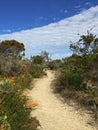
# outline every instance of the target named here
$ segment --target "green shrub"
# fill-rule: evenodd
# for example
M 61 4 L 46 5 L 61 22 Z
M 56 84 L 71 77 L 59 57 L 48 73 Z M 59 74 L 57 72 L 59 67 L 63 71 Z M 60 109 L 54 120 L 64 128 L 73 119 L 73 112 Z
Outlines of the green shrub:
M 4 130 L 11 130 L 11 127 L 8 121 L 8 119 L 3 110 L 0 109 L 0 130 L 4 128 L 6 129 Z
M 48 64 L 48 68 L 52 70 L 56 69 L 57 68 L 55 63 L 52 61 L 51 60 Z
M 79 73 L 75 73 L 69 70 L 64 71 L 61 75 L 61 76 L 60 80 L 62 85 L 71 86 L 75 87 L 78 91 L 79 90 L 81 89 L 81 84 L 83 80 L 83 78 Z
M 27 74 L 25 75 L 16 76 L 15 78 L 14 87 L 16 90 L 20 90 L 18 89 L 23 90 L 27 88 L 30 88 L 30 83 L 31 85 L 32 78 L 30 74 Z
M 1 114 L 3 113 L 0 113 L 0 120 L 2 117 L 2 122 L 3 120 L 3 116 L 5 115 L 6 115 L 8 123 L 11 128 L 11 130 L 37 130 L 37 125 L 38 127 L 39 123 L 35 118 L 31 118 L 30 115 L 30 110 L 25 109 L 24 106 L 24 105 L 26 101 L 26 99 L 22 100 L 24 99 L 21 99 L 20 94 L 19 92 L 15 91 L 11 85 L 6 81 L 2 81 L 0 85 L 0 110 L 3 110 L 4 115 Z
M 29 67 L 29 72 L 32 76 L 33 78 L 37 78 L 41 77 L 44 73 L 44 69 L 42 65 L 38 64 L 32 64 L 30 68 Z

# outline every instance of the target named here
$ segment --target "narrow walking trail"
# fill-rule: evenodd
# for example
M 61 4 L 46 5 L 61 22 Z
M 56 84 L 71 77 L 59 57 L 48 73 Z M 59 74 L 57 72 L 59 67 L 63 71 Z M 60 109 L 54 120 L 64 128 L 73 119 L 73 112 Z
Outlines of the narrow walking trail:
M 82 111 L 77 110 L 73 107 L 72 107 L 67 104 L 63 104 L 63 102 L 57 98 L 55 94 L 52 91 L 51 87 L 51 83 L 55 77 L 53 72 L 51 71 L 47 71 L 47 76 L 40 79 L 37 79 L 35 82 L 34 87 L 33 89 L 29 91 L 29 96 L 31 96 L 33 100 L 37 102 L 38 104 L 37 108 L 36 109 L 32 111 L 31 116 L 36 116 L 36 117 L 39 121 L 41 125 L 41 126 L 40 130 L 97 130 L 96 128 L 89 125 L 86 123 L 90 120 L 90 116 Z

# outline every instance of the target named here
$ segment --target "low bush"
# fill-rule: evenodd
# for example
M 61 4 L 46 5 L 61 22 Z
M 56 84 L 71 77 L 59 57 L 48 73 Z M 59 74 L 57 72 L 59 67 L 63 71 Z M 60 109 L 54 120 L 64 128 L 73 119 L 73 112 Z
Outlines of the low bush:
M 10 126 L 7 116 L 4 111 L 0 109 L 0 130 L 11 130 L 11 126 Z
M 17 90 L 22 90 L 22 91 L 27 88 L 30 88 L 30 85 L 32 80 L 32 76 L 29 74 L 25 74 L 27 75 L 22 75 L 16 76 L 14 82 L 13 87 Z
M 20 94 L 20 92 L 13 89 L 13 87 L 6 81 L 1 81 L 0 84 L 0 111 L 2 111 L 4 112 L 0 112 L 0 127 L 4 126 L 5 130 L 11 130 L 9 129 L 14 130 L 37 130 L 37 125 L 38 127 L 39 123 L 35 118 L 31 118 L 30 115 L 30 111 L 29 109 L 25 109 L 24 106 L 24 105 L 26 101 L 26 99 L 21 99 Z
M 30 68 L 29 67 L 29 72 L 33 78 L 38 78 L 44 75 L 45 74 L 43 66 L 39 64 L 32 64 Z
M 61 84 L 67 87 L 73 87 L 78 90 L 79 90 L 83 89 L 81 88 L 81 84 L 83 81 L 83 76 L 82 78 L 81 74 L 72 72 L 72 71 L 67 70 L 65 71 L 61 74 L 60 80 Z

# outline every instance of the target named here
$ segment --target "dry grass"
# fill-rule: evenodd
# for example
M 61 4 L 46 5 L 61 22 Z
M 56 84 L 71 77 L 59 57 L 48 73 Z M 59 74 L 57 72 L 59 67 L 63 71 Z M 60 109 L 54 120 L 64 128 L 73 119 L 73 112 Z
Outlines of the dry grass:
M 26 92 L 23 93 L 19 96 L 23 99 L 27 99 L 26 103 L 24 104 L 24 108 L 27 109 L 32 109 L 38 106 L 38 103 L 33 101 L 34 100 L 30 97 L 28 95 Z
M 15 82 L 15 77 L 10 77 L 5 79 L 7 80 L 7 81 L 12 84 Z
M 25 104 L 24 107 L 24 108 L 28 109 L 32 109 L 36 107 L 37 105 L 38 107 L 38 103 L 33 101 L 30 97 Z

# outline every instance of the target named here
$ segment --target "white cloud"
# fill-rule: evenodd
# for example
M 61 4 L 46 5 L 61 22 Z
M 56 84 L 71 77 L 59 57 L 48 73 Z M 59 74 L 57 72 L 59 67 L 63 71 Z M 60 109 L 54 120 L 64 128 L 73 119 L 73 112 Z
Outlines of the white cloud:
M 85 5 L 91 6 L 93 4 L 90 2 L 86 2 Z
M 19 41 L 24 43 L 26 48 L 26 55 L 29 56 L 33 55 L 40 54 L 41 51 L 45 50 L 49 52 L 53 55 L 51 56 L 54 58 L 59 58 L 61 57 L 70 55 L 72 53 L 69 51 L 69 47 L 70 41 L 77 41 L 79 38 L 78 33 L 80 34 L 84 34 L 89 30 L 92 28 L 93 28 L 92 33 L 96 34 L 98 37 L 98 6 L 97 6 L 89 9 L 81 12 L 81 13 L 76 15 L 69 18 L 67 18 L 56 23 L 49 24 L 49 25 L 33 29 L 29 30 L 25 30 L 18 32 L 4 35 L 0 35 L 0 39 L 2 40 L 9 39 L 15 39 Z
M 68 10 L 64 9 L 66 10 L 62 9 L 61 8 L 60 13 L 66 13 L 64 14 L 68 13 Z
M 82 6 L 80 5 L 75 6 L 76 9 L 78 9 Z
M 5 30 L 2 31 L 6 33 L 10 33 L 13 32 L 9 29 Z
M 68 10 L 64 10 L 64 13 L 68 13 Z

